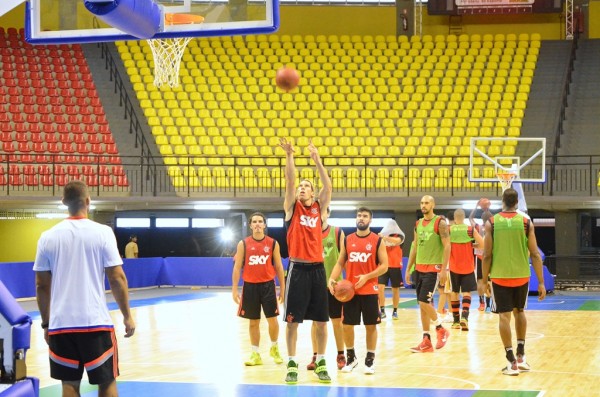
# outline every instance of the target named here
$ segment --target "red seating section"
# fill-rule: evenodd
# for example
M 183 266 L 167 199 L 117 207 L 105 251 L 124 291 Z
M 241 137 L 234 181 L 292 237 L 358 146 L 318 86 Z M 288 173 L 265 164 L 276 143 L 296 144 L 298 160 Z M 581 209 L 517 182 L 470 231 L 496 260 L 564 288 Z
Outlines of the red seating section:
M 112 167 L 122 163 L 84 55 L 79 45 L 64 45 L 33 46 L 23 41 L 23 30 L 10 29 L 0 29 L 0 161 L 9 161 L 11 165 L 8 175 L 0 167 L 0 185 L 39 187 L 56 185 L 61 186 L 74 177 L 82 177 L 92 186 L 115 186 L 122 175 L 113 173 Z M 70 164 L 65 166 L 77 169 L 77 173 L 61 173 L 62 164 Z

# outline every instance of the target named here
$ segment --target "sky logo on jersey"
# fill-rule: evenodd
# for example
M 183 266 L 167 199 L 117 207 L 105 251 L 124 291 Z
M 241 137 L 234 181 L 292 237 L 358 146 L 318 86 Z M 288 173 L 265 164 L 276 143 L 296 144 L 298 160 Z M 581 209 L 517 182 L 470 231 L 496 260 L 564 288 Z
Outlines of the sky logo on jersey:
M 262 265 L 266 264 L 268 259 L 269 259 L 269 255 L 253 255 L 248 257 L 248 264 L 251 265 Z
M 318 217 L 313 218 L 306 215 L 301 215 L 300 218 L 300 225 L 309 227 L 314 228 L 317 226 Z
M 372 254 L 372 253 L 352 252 L 350 253 L 349 254 L 349 261 L 352 262 L 357 262 L 366 263 Z

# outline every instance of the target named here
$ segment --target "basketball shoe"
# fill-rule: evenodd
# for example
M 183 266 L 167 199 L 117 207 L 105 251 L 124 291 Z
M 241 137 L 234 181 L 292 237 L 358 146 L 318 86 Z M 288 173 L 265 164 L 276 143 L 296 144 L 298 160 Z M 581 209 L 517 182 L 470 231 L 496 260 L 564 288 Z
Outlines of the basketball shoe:
M 349 373 L 353 371 L 353 370 L 358 364 L 357 358 L 355 357 L 349 356 L 346 365 L 340 370 L 345 373 Z
M 410 348 L 410 351 L 416 353 L 423 353 L 432 352 L 434 351 L 431 340 L 427 337 L 423 337 L 423 339 L 420 344 L 415 347 Z
M 462 331 L 468 331 L 469 329 L 468 324 L 468 320 L 466 318 L 462 318 L 460 322 L 460 327 Z
M 277 364 L 279 364 L 283 363 L 283 360 L 281 356 L 280 355 L 279 350 L 277 345 L 273 345 L 270 349 L 270 356 L 275 360 L 273 361 Z
M 252 352 L 252 353 L 249 360 L 245 361 L 245 365 L 248 366 L 253 366 L 262 365 L 263 363 L 259 353 L 255 352 Z
M 368 375 L 376 373 L 375 372 L 374 359 L 372 358 L 366 358 L 365 360 L 365 364 L 364 373 Z
M 313 370 L 313 372 L 316 368 L 316 355 L 313 355 L 312 358 L 311 362 L 307 365 L 307 370 Z
M 519 375 L 519 369 L 517 364 L 517 360 L 512 362 L 508 361 L 506 367 L 502 369 L 502 374 L 510 376 L 515 376 Z
M 337 366 L 339 370 L 340 370 L 346 366 L 346 357 L 343 355 L 345 354 L 338 354 L 336 358 Z
M 437 338 L 436 349 L 440 349 L 444 347 L 450 335 L 450 332 L 446 329 L 442 327 L 436 331 L 437 335 Z
M 529 372 L 531 369 L 530 365 L 526 362 L 526 358 L 525 355 L 517 355 L 517 365 L 520 372 Z
M 319 377 L 319 382 L 324 383 L 330 383 L 331 379 L 328 373 L 325 359 L 321 359 L 321 360 L 317 362 L 317 366 L 315 370 L 315 374 Z
M 452 329 L 461 329 L 461 324 L 458 322 L 454 322 L 451 326 Z
M 287 365 L 287 374 L 285 379 L 285 383 L 288 384 L 296 384 L 298 380 L 298 364 L 291 360 L 290 360 Z

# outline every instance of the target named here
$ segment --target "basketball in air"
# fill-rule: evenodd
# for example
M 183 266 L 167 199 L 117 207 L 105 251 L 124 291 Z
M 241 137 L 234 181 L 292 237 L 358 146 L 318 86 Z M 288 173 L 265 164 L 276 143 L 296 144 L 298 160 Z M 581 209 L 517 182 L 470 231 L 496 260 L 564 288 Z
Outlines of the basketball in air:
M 287 92 L 291 91 L 298 86 L 300 80 L 300 76 L 297 70 L 293 68 L 289 67 L 284 67 L 277 70 L 275 80 L 277 86 L 281 89 Z
M 489 199 L 485 198 L 481 198 L 480 202 L 480 206 L 482 210 L 486 211 L 490 209 L 491 203 Z
M 334 290 L 334 294 L 335 298 L 341 302 L 346 302 L 352 299 L 355 293 L 354 288 L 354 284 L 348 280 L 344 279 L 336 283 Z

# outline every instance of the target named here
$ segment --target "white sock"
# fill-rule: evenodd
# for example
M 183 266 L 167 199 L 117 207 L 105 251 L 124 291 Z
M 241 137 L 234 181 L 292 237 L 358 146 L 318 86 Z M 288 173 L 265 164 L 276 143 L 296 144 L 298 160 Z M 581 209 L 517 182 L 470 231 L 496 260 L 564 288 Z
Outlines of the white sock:
M 296 356 L 289 356 L 289 357 L 288 361 L 292 361 L 297 362 L 296 360 Z
M 325 356 L 324 354 L 323 354 L 317 354 L 316 361 L 318 362 L 326 357 Z
M 271 346 L 277 346 L 278 345 L 278 341 L 272 341 L 271 344 Z
M 258 353 L 259 351 L 259 346 L 251 346 L 252 350 L 252 352 L 254 352 Z

